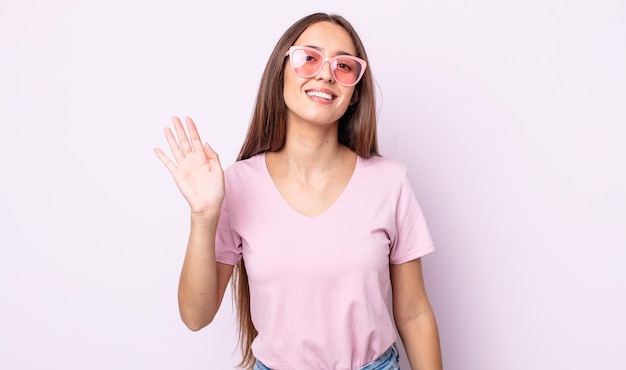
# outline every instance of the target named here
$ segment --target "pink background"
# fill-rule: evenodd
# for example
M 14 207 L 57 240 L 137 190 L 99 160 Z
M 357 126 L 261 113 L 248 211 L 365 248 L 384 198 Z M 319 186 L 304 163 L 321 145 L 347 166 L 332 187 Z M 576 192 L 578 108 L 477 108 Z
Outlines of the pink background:
M 365 6 L 362 0 L 300 2 L 114 1 L 32 1 L 0 0 L 0 110 L 2 121 L 0 209 L 0 369 L 231 369 L 238 360 L 229 298 L 211 326 L 195 334 L 186 329 L 177 315 L 176 290 L 188 226 L 188 208 L 151 148 L 166 145 L 161 131 L 172 115 L 191 115 L 205 138 L 220 152 L 225 166 L 233 162 L 243 139 L 262 69 L 276 40 L 293 21 L 313 11 L 339 12 L 353 22 L 368 48 L 371 66 L 380 87 L 380 130 L 383 154 L 406 162 L 438 249 L 424 259 L 427 286 L 439 323 L 445 365 L 448 370 L 626 369 L 626 272 L 626 187 L 624 129 L 626 122 L 626 3 L 620 0 L 588 2 L 576 1 L 387 1 Z

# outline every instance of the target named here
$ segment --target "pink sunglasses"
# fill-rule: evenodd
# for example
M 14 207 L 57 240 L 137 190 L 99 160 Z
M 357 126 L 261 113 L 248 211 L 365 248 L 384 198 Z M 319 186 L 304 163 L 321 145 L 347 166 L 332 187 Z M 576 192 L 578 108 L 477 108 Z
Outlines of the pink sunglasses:
M 367 64 L 363 59 L 349 55 L 340 55 L 330 58 L 326 57 L 318 50 L 312 47 L 300 46 L 291 46 L 284 56 L 289 56 L 291 68 L 299 77 L 306 78 L 310 78 L 318 74 L 321 70 L 325 62 L 329 62 L 331 67 L 332 74 L 336 82 L 344 86 L 354 86 L 359 82 L 365 71 Z

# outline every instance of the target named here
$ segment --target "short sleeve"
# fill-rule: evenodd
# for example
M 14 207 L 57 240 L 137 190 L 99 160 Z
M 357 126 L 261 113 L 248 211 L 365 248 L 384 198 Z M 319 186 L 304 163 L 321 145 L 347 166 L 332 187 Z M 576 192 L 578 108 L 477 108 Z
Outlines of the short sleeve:
M 389 260 L 393 264 L 401 264 L 423 256 L 434 251 L 434 245 L 423 214 L 420 206 L 417 201 L 409 181 L 408 177 L 405 173 L 398 191 L 395 219 L 396 229 L 396 233 L 395 237 L 392 241 Z
M 216 261 L 224 264 L 235 265 L 241 260 L 242 256 L 241 238 L 232 230 L 230 220 L 230 215 L 228 203 L 228 196 L 226 196 L 223 202 L 217 229 L 215 247 Z

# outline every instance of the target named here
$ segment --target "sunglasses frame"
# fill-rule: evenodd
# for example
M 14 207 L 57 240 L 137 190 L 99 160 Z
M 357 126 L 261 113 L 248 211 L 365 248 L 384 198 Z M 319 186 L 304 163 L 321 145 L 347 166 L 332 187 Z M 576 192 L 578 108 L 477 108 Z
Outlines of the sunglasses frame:
M 290 57 L 290 65 L 295 74 L 303 78 L 310 78 L 318 74 L 322 69 L 325 63 L 328 62 L 331 68 L 331 72 L 335 81 L 340 85 L 348 87 L 356 85 L 361 79 L 367 66 L 367 62 L 360 58 L 350 55 L 339 55 L 330 58 L 326 56 L 319 50 L 315 48 L 304 46 L 296 46 L 294 45 L 289 48 L 285 55 Z M 293 52 L 299 50 L 308 50 L 320 55 L 323 59 L 317 71 L 309 75 L 302 75 L 296 71 L 296 69 L 293 64 Z M 356 61 L 361 67 L 360 73 L 353 84 L 349 84 L 341 83 L 335 74 L 335 70 L 337 69 L 337 59 L 350 59 Z

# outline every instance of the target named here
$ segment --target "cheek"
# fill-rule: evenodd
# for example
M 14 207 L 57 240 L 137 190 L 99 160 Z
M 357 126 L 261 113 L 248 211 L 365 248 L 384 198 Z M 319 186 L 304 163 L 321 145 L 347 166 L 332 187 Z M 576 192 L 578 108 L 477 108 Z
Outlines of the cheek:
M 283 74 L 284 86 L 284 90 L 291 89 L 295 86 L 297 86 L 300 79 L 292 70 L 289 66 L 288 63 L 285 67 Z
M 357 90 L 355 88 L 352 93 L 351 99 L 349 104 L 352 105 L 358 102 L 358 95 L 359 95 Z
M 291 94 L 293 94 L 294 89 L 296 89 L 298 85 L 297 81 L 298 77 L 292 74 L 294 73 L 286 70 L 284 74 L 283 91 L 285 98 Z
M 349 88 L 347 87 L 343 88 L 342 87 L 343 104 L 341 105 L 345 104 L 346 109 L 348 105 L 351 105 L 357 101 L 358 99 L 357 100 L 358 95 L 355 88 L 353 87 Z
M 288 108 L 289 107 L 295 94 L 294 88 L 295 84 L 293 80 L 294 79 L 290 77 L 286 74 L 284 78 L 283 95 L 283 99 Z

